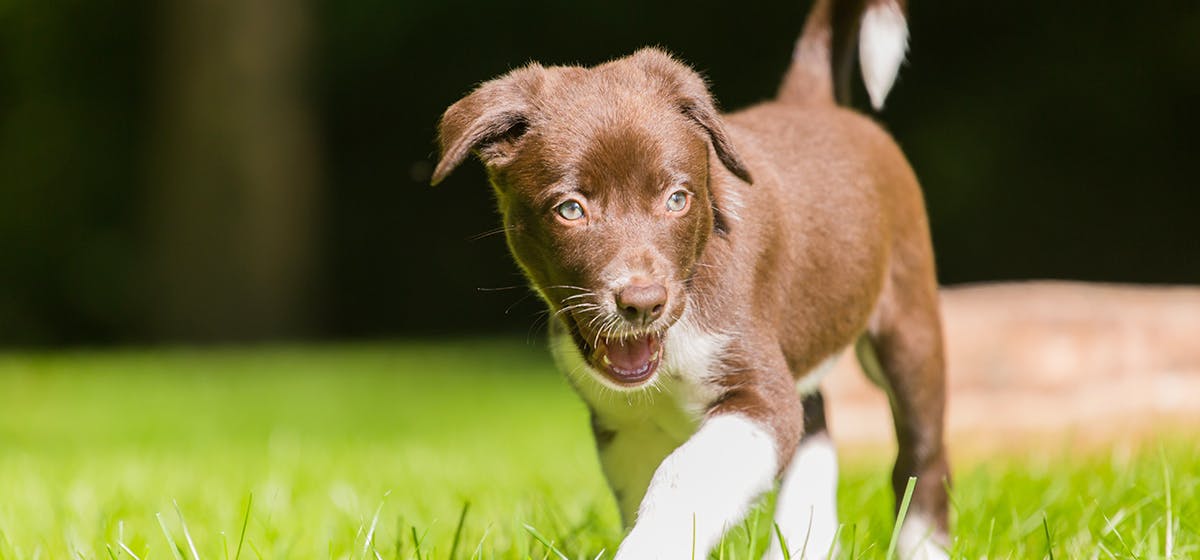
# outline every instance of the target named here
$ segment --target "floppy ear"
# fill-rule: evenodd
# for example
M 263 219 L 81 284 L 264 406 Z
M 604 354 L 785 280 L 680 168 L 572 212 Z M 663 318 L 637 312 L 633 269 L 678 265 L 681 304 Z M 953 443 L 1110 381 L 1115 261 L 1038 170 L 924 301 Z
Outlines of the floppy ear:
M 659 80 L 660 84 L 671 89 L 667 94 L 673 96 L 681 112 L 699 126 L 708 136 L 718 158 L 726 168 L 736 176 L 748 183 L 753 182 L 748 169 L 736 151 L 726 131 L 711 95 L 702 77 L 696 72 L 670 55 L 656 48 L 646 48 L 638 51 L 630 57 L 636 61 L 650 74 Z
M 534 64 L 517 70 L 483 84 L 474 91 L 448 108 L 439 123 L 438 138 L 441 154 L 440 159 L 432 175 L 431 183 L 436 186 L 474 150 L 479 151 L 481 159 L 486 163 L 492 163 L 505 155 L 499 144 L 513 141 L 523 134 L 529 118 L 529 107 L 528 100 L 540 82 L 541 66 Z
M 719 159 L 728 170 L 747 183 L 753 184 L 751 175 L 735 150 L 721 122 L 719 114 L 709 98 L 700 102 L 686 101 L 680 105 L 682 112 L 698 124 L 707 132 L 714 149 Z

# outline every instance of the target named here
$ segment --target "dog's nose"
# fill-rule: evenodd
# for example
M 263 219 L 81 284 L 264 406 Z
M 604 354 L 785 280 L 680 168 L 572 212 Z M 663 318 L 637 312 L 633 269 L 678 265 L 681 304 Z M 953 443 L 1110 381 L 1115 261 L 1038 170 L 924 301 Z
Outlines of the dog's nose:
M 655 320 L 663 314 L 667 300 L 668 294 L 667 289 L 662 284 L 654 283 L 635 283 L 628 285 L 617 292 L 615 297 L 617 306 L 621 314 L 627 321 L 641 325 L 647 324 Z

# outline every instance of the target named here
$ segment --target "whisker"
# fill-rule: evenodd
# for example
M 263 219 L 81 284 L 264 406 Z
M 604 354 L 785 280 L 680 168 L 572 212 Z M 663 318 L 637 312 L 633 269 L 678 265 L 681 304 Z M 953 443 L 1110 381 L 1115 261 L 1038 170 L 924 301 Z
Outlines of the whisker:
M 590 291 L 587 289 L 582 287 L 570 285 L 552 285 L 548 286 L 541 287 L 544 289 L 572 289 L 582 291 Z
M 534 294 L 536 292 L 530 291 L 516 300 L 505 309 L 504 314 L 508 315 L 516 306 L 524 301 Z
M 593 337 L 593 341 L 592 348 L 598 348 L 599 344 L 599 340 L 603 335 L 603 328 L 599 328 L 594 330 Z M 601 319 L 600 323 L 602 326 L 607 319 L 603 319 L 604 315 L 597 315 L 593 320 L 589 322 L 589 329 L 592 322 L 593 324 L 597 319 Z
M 595 334 L 594 339 L 593 348 L 598 348 L 599 340 L 601 336 L 602 330 L 598 329 Z
M 605 317 L 605 315 L 598 313 L 589 321 L 585 327 L 586 328 L 590 329 L 596 321 L 601 319 Z
M 600 305 L 590 302 L 578 302 L 573 304 L 562 307 L 557 313 L 560 313 L 565 310 L 571 310 L 575 309 L 584 308 L 600 309 L 602 307 Z
M 525 285 L 510 285 L 512 286 L 490 287 L 477 287 L 476 290 L 482 292 L 488 292 L 503 291 L 522 288 Z
M 611 316 L 606 324 L 601 328 L 601 332 L 609 331 L 611 335 L 605 338 L 624 338 L 620 336 L 615 336 L 620 334 L 620 324 L 621 318 L 616 316 Z
M 600 306 L 589 302 L 582 302 L 563 307 L 554 313 L 553 317 L 557 318 L 561 314 L 578 309 L 585 309 L 589 310 L 596 309 L 600 309 Z
M 468 241 L 477 241 L 484 238 L 506 232 L 515 230 L 516 226 L 505 226 L 490 230 L 468 237 Z
M 533 336 L 541 325 L 548 325 L 548 318 L 549 314 L 546 312 L 542 312 L 537 315 L 527 331 L 526 345 L 531 344 Z

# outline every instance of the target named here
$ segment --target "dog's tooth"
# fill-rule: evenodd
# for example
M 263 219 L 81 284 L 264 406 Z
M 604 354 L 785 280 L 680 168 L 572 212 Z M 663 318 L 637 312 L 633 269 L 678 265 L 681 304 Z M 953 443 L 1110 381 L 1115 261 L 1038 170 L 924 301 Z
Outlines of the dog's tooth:
M 603 365 L 607 366 L 611 366 L 612 365 L 607 354 L 602 355 L 602 361 Z

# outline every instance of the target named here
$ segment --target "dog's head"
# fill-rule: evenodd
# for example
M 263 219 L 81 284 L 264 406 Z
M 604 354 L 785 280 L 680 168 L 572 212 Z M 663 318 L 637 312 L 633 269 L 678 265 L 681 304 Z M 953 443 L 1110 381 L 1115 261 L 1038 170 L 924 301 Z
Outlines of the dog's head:
M 432 177 L 435 185 L 474 150 L 485 165 L 502 214 L 509 248 L 532 284 L 571 333 L 581 353 L 609 387 L 636 388 L 652 380 L 660 362 L 667 330 L 684 313 L 689 282 L 697 272 L 697 261 L 714 229 L 724 227 L 711 184 L 716 162 L 709 162 L 711 152 L 729 172 L 749 183 L 750 175 L 732 146 L 701 76 L 661 51 L 646 48 L 630 56 L 592 68 L 527 66 L 485 83 L 446 110 L 439 127 L 441 158 Z

